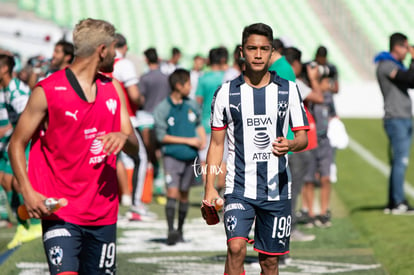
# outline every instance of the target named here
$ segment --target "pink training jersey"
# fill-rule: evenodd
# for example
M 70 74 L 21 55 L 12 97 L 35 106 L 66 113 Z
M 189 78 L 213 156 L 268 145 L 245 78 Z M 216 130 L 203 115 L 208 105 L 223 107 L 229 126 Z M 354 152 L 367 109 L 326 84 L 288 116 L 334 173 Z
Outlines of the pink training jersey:
M 47 197 L 64 198 L 68 199 L 68 205 L 45 219 L 54 220 L 61 220 L 80 225 L 92 225 L 96 226 L 112 224 L 116 223 L 118 211 L 118 192 L 116 170 L 116 155 L 106 156 L 103 152 L 103 143 L 95 138 L 113 132 L 120 131 L 121 118 L 120 113 L 120 100 L 111 79 L 99 74 L 96 80 L 97 94 L 94 102 L 89 103 L 79 97 L 66 76 L 65 70 L 60 70 L 37 84 L 44 89 L 48 106 L 48 128 L 44 131 L 39 131 L 33 139 L 29 159 L 28 171 L 30 180 L 35 190 Z

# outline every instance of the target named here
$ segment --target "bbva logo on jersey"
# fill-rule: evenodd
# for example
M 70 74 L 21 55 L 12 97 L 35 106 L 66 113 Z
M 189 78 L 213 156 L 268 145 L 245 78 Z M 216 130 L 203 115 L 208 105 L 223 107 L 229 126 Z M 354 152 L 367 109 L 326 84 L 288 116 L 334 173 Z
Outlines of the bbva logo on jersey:
M 111 98 L 112 99 L 108 99 L 106 102 L 107 107 L 110 112 L 111 112 L 114 116 L 117 108 L 117 101 Z

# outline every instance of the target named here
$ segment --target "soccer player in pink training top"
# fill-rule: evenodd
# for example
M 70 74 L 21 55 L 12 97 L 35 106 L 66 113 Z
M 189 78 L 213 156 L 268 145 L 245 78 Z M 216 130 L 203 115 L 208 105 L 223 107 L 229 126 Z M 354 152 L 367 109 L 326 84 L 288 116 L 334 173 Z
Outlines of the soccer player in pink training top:
M 29 217 L 42 218 L 43 242 L 51 274 L 115 274 L 116 264 L 116 226 L 118 210 L 118 194 L 116 170 L 116 155 L 122 150 L 131 154 L 137 154 L 138 144 L 132 128 L 126 108 L 123 92 L 119 83 L 98 73 L 112 71 L 115 54 L 115 27 L 103 20 L 86 19 L 79 22 L 74 29 L 73 38 L 75 49 L 75 59 L 70 66 L 53 74 L 38 83 L 31 96 L 27 106 L 20 118 L 10 143 L 9 150 L 12 166 L 22 192 Z M 47 210 L 44 201 L 47 197 L 66 198 L 69 204 L 53 213 Z M 31 139 L 32 143 L 27 170 L 24 149 Z

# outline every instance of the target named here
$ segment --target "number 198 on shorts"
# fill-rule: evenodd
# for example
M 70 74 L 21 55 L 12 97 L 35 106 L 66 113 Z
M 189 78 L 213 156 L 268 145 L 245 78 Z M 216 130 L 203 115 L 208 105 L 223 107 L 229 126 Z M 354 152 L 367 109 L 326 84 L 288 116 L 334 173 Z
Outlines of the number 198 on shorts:
M 274 220 L 272 235 L 272 238 L 280 238 L 278 239 L 289 237 L 291 232 L 291 217 L 290 215 L 286 217 L 275 217 Z

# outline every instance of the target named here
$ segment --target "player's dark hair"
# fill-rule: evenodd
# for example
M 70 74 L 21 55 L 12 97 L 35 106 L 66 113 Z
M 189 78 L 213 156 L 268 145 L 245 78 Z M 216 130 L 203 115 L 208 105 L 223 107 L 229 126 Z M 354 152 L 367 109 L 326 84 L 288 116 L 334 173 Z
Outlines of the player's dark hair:
M 237 63 L 240 68 L 241 68 L 244 62 L 244 59 L 241 58 L 241 45 L 239 44 L 237 44 L 233 52 L 233 58 L 236 63 Z
M 214 48 L 209 51 L 209 65 L 216 65 L 220 64 L 221 60 L 221 56 L 219 51 L 218 48 Z
M 181 54 L 181 52 L 179 48 L 175 47 L 173 47 L 172 50 L 172 56 L 179 54 Z
M 116 32 L 115 37 L 116 42 L 115 47 L 118 48 L 124 47 L 127 43 L 126 37 L 119 33 L 117 33 Z
M 226 47 L 222 46 L 221 46 L 217 48 L 218 55 L 220 56 L 220 63 L 223 64 L 227 64 L 229 56 L 229 53 Z
M 176 90 L 176 86 L 178 83 L 182 85 L 184 85 L 190 78 L 190 73 L 188 70 L 182 69 L 176 69 L 169 77 L 169 81 L 170 87 L 172 91 Z
M 272 41 L 272 45 L 274 49 L 275 50 L 280 52 L 281 54 L 285 49 L 285 48 L 284 44 L 282 40 L 278 38 L 277 38 Z
M 0 54 L 0 66 L 2 66 L 6 65 L 8 68 L 8 72 L 11 77 L 13 70 L 13 69 L 15 65 L 14 57 L 10 55 L 4 54 Z
M 64 54 L 65 55 L 69 55 L 70 57 L 69 63 L 73 63 L 72 62 L 74 58 L 74 45 L 72 43 L 65 40 L 60 40 L 54 45 L 57 46 L 62 46 L 62 47 Z
M 324 57 L 326 58 L 328 54 L 328 51 L 326 47 L 324 46 L 319 46 L 316 51 L 315 57 Z
M 273 32 L 271 27 L 265 24 L 261 23 L 255 23 L 244 28 L 242 36 L 242 46 L 244 46 L 249 36 L 254 34 L 261 35 L 265 36 L 268 40 L 271 45 L 273 41 Z
M 289 47 L 284 50 L 284 55 L 289 64 L 291 64 L 295 61 L 301 62 L 301 58 L 302 54 L 300 50 L 294 47 Z
M 401 33 L 394 33 L 390 36 L 389 45 L 389 49 L 391 52 L 396 45 L 400 45 L 404 43 L 407 39 L 407 36 Z
M 157 52 L 155 48 L 148 48 L 148 49 L 144 51 L 144 54 L 146 58 L 147 58 L 149 63 L 153 64 L 157 64 L 159 60 L 158 61 L 158 56 Z

